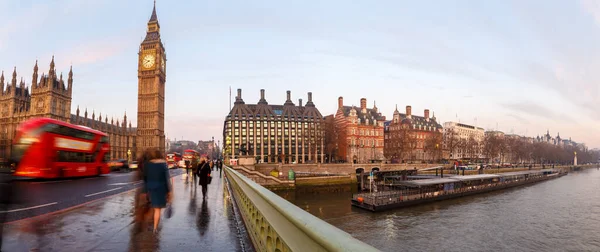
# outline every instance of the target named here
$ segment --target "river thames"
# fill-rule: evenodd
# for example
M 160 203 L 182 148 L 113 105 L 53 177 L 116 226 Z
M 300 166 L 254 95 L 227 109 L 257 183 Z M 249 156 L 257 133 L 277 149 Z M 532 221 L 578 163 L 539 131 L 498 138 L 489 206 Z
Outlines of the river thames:
M 331 192 L 309 193 L 296 192 L 278 193 L 296 205 L 361 240 L 383 251 L 600 251 L 600 171 L 594 168 L 579 172 L 572 172 L 564 177 L 532 185 L 495 192 L 378 213 L 374 213 L 351 207 L 351 192 Z

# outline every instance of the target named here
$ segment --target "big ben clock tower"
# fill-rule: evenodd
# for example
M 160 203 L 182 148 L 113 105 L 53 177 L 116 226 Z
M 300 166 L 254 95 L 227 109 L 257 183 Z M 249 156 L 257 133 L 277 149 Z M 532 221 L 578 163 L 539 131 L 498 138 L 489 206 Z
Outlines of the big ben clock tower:
M 164 153 L 165 150 L 164 117 L 164 105 L 166 74 L 166 53 L 160 37 L 160 26 L 158 22 L 156 11 L 156 3 L 155 1 L 153 11 L 147 26 L 147 34 L 139 49 L 138 72 L 138 106 L 136 148 L 138 155 L 149 148 L 157 148 Z

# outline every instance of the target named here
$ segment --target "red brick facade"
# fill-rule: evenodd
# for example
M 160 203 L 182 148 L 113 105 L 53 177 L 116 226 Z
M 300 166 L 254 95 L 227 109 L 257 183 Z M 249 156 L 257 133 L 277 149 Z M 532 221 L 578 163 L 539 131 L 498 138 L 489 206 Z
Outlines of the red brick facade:
M 339 97 L 338 102 L 338 109 L 335 115 L 335 123 L 337 128 L 345 133 L 345 137 L 338 139 L 339 152 L 339 156 L 344 157 L 346 162 L 367 163 L 374 161 L 380 161 L 384 160 L 383 152 L 384 142 L 384 136 L 383 132 L 385 117 L 378 110 L 374 103 L 374 108 L 367 108 L 367 102 L 366 98 L 362 98 L 360 102 L 360 107 L 348 106 L 343 106 L 343 97 Z

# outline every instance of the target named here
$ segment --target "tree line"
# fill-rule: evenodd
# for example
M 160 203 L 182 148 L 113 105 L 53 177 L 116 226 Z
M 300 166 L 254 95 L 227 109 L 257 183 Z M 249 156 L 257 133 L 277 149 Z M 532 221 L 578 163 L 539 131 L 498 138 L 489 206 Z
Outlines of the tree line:
M 600 162 L 600 150 L 590 150 L 584 146 L 576 146 L 570 145 L 560 146 L 543 142 L 532 141 L 528 138 L 517 137 L 494 134 L 486 134 L 483 139 L 469 138 L 462 138 L 452 131 L 443 134 L 438 132 L 433 132 L 425 139 L 418 139 L 414 136 L 417 131 L 410 127 L 400 126 L 400 128 L 391 133 L 385 141 L 385 158 L 389 160 L 397 160 L 401 162 L 420 160 L 430 162 L 438 162 L 445 159 L 455 159 L 459 157 L 485 163 L 500 163 L 523 164 L 527 163 L 546 164 L 572 164 L 576 153 L 579 164 Z M 347 133 L 343 127 L 335 126 L 334 117 L 324 119 L 324 132 L 325 152 L 328 162 L 349 161 L 345 155 L 348 149 Z M 418 158 L 415 154 L 418 148 L 424 153 L 423 158 Z

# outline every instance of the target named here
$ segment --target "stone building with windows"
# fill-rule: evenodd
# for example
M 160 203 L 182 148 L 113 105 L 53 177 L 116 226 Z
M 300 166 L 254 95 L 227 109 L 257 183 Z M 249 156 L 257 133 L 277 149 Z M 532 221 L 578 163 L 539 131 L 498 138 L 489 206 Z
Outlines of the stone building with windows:
M 303 106 L 301 98 L 297 106 L 291 101 L 291 92 L 287 90 L 287 99 L 283 105 L 272 105 L 267 102 L 264 89 L 260 89 L 260 99 L 257 104 L 246 104 L 242 98 L 242 90 L 238 89 L 234 105 L 224 122 L 223 136 L 225 140 L 223 147 L 225 159 L 236 159 L 243 155 L 254 156 L 259 163 L 273 163 L 277 162 L 290 163 L 315 163 L 324 161 L 323 117 L 312 101 L 312 93 L 308 92 L 308 102 Z
M 335 126 L 338 130 L 344 132 L 343 137 L 338 139 L 339 156 L 346 158 L 345 162 L 362 163 L 379 162 L 384 160 L 383 149 L 384 151 L 384 135 L 383 133 L 385 117 L 379 112 L 374 102 L 373 108 L 367 108 L 367 98 L 361 98 L 359 108 L 352 106 L 344 106 L 343 101 L 343 97 L 338 97 L 338 109 L 335 115 Z
M 424 116 L 412 115 L 412 106 L 406 106 L 406 114 L 400 113 L 396 107 L 392 120 L 385 122 L 384 127 L 384 154 L 387 159 L 393 162 L 402 162 L 419 160 L 422 161 L 430 161 L 437 160 L 442 158 L 442 140 L 443 128 L 436 120 L 435 113 L 430 119 L 429 114 L 429 109 L 424 109 Z
M 479 158 L 483 157 L 483 149 L 481 144 L 484 140 L 485 135 L 485 131 L 483 128 L 475 126 L 457 122 L 444 122 L 444 149 L 447 154 L 446 154 L 449 159 L 460 159 L 467 158 L 468 154 L 464 152 L 465 148 L 460 148 L 459 146 L 461 142 L 467 141 L 471 140 L 477 143 L 477 147 L 475 150 L 474 156 Z M 499 133 L 492 133 L 497 134 L 505 135 L 501 132 Z
M 95 111 L 89 118 L 87 109 L 82 115 L 78 107 L 75 115 L 71 113 L 71 106 L 73 83 L 73 71 L 71 66 L 66 82 L 62 74 L 57 74 L 53 56 L 48 73 L 39 73 L 38 62 L 34 64 L 31 85 L 27 86 L 23 78 L 17 82 L 16 66 L 13 71 L 11 80 L 5 83 L 4 71 L 0 75 L 0 158 L 6 159 L 10 157 L 13 141 L 18 125 L 22 122 L 32 118 L 45 117 L 80 125 L 105 132 L 110 136 L 111 158 L 127 159 L 127 150 L 132 151 L 132 157 L 135 157 L 135 129 L 128 123 L 126 114 L 121 121 L 113 119 L 109 120 L 107 115 L 103 119 L 101 115 L 96 118 Z

